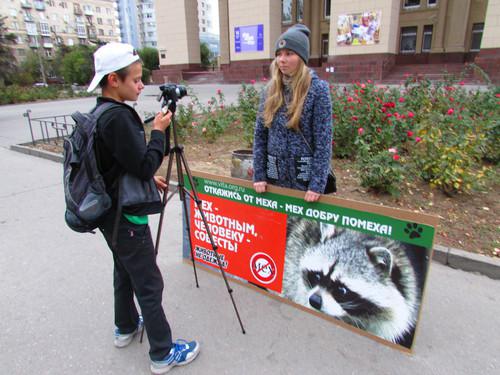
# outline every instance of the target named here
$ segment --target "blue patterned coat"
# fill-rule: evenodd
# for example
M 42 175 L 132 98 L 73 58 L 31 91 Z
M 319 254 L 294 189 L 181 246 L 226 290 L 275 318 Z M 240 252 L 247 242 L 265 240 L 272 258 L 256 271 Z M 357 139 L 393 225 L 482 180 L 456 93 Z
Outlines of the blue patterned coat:
M 326 184 L 332 152 L 332 110 L 328 82 L 319 79 L 315 72 L 311 71 L 312 81 L 304 103 L 300 124 L 301 131 L 313 151 L 308 147 L 300 133 L 286 127 L 287 120 L 286 105 L 282 106 L 276 113 L 270 128 L 265 128 L 262 114 L 267 92 L 266 88 L 262 93 L 255 127 L 253 152 L 254 158 L 254 182 L 265 181 L 274 185 L 306 191 L 310 190 L 319 193 L 323 193 Z

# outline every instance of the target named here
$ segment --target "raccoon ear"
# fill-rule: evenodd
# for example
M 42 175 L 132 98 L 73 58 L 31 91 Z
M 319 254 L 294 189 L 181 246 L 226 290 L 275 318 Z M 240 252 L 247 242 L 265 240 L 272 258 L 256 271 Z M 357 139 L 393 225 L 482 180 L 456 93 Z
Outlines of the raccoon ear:
M 335 226 L 331 224 L 326 224 L 321 222 L 320 224 L 321 238 L 321 242 L 323 242 L 333 237 L 337 234 L 337 231 Z
M 387 248 L 383 247 L 373 247 L 368 250 L 368 254 L 372 262 L 376 268 L 382 271 L 387 274 L 391 272 L 393 264 L 393 256 L 391 252 Z

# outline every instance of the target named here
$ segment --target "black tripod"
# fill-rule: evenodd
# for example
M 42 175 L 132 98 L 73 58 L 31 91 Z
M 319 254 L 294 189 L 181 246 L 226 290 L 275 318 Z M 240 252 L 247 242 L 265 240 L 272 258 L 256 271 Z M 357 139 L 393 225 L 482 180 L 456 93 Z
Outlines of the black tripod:
M 160 86 L 162 93 L 158 98 L 160 101 L 162 97 L 164 102 L 163 108 L 167 107 L 172 113 L 171 126 L 174 142 L 174 147 L 170 149 L 166 179 L 167 187 L 163 195 L 163 208 L 160 217 L 156 241 L 155 250 L 156 254 L 158 253 L 161 231 L 164 215 L 166 205 L 177 191 L 183 204 L 183 210 L 189 243 L 192 263 L 197 289 L 199 286 L 191 237 L 190 224 L 188 217 L 188 210 L 186 196 L 187 195 L 195 202 L 201 215 L 205 228 L 209 237 L 212 249 L 216 256 L 217 262 L 231 300 L 243 334 L 245 334 L 245 330 L 232 294 L 233 291 L 229 284 L 217 250 L 217 246 L 214 241 L 203 211 L 201 205 L 192 175 L 183 152 L 183 145 L 179 145 L 175 120 L 176 101 L 185 95 L 185 88 L 173 85 Z M 174 157 L 176 162 L 177 178 L 178 183 L 176 189 L 169 193 L 169 187 Z M 185 171 L 191 187 L 191 192 L 187 190 L 184 184 L 183 170 Z M 181 88 L 181 94 L 179 95 L 179 88 Z

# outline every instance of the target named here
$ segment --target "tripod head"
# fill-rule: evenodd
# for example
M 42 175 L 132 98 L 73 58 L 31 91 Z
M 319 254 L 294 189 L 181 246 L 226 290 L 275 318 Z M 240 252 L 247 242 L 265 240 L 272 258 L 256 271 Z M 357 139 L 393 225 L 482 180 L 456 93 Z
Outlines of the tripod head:
M 187 90 L 185 86 L 170 83 L 159 86 L 161 92 L 158 96 L 157 99 L 159 102 L 163 100 L 162 107 L 167 106 L 170 111 L 174 113 L 176 109 L 176 105 L 177 101 L 187 95 Z

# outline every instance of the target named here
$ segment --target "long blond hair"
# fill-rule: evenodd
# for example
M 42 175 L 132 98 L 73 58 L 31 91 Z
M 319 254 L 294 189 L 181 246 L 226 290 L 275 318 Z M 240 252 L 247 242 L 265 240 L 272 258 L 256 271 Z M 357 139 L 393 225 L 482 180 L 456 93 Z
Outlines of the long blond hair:
M 287 111 L 288 119 L 287 127 L 296 131 L 299 129 L 300 119 L 302 112 L 304 101 L 310 86 L 312 78 L 309 69 L 302 59 L 300 59 L 298 68 L 292 77 L 291 86 L 293 97 L 291 101 L 288 105 Z M 263 116 L 265 126 L 270 128 L 275 114 L 278 110 L 285 102 L 282 90 L 283 86 L 283 76 L 278 66 L 277 59 L 274 59 L 270 66 L 271 76 L 267 91 L 267 97 L 264 105 Z

